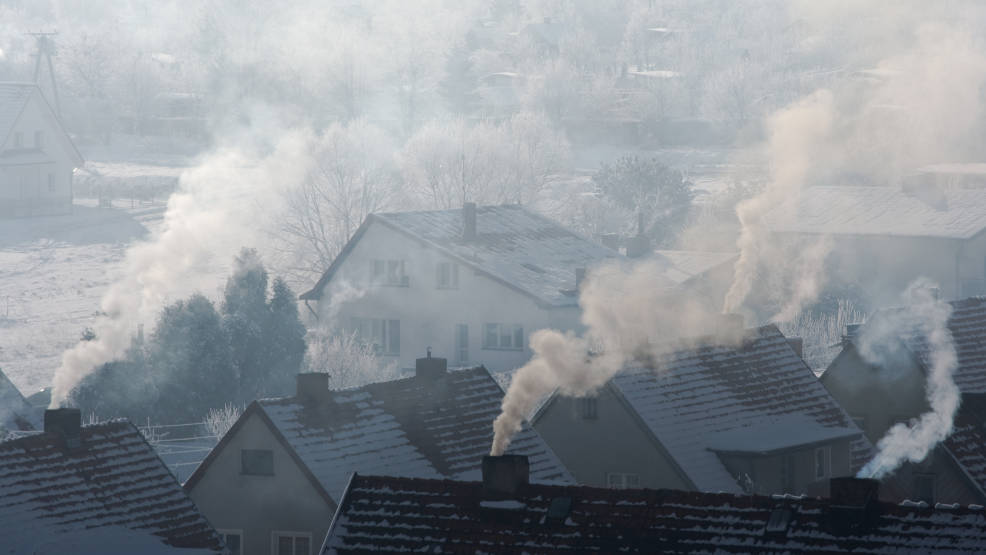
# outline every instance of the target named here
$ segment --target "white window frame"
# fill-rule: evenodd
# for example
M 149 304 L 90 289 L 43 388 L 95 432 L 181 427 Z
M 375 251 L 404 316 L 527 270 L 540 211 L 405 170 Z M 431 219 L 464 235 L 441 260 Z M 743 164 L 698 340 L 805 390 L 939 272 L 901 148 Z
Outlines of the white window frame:
M 370 270 L 371 280 L 374 284 L 391 287 L 409 287 L 409 280 L 404 259 L 372 259 L 370 263 Z
M 281 537 L 290 537 L 294 539 L 299 538 L 307 538 L 309 547 L 308 555 L 312 555 L 312 532 L 273 530 L 271 532 L 271 549 L 270 553 L 273 555 L 280 555 L 278 551 L 278 539 Z M 292 547 L 292 554 L 288 555 L 293 555 L 294 550 Z
M 524 328 L 522 324 L 508 324 L 493 322 L 488 322 L 483 324 L 482 333 L 482 348 L 486 350 L 524 351 L 526 340 L 524 332 Z M 496 344 L 491 344 L 488 340 L 488 333 L 489 326 L 496 326 Z M 503 346 L 504 328 L 509 329 L 509 336 L 511 341 L 509 346 Z M 520 345 L 516 345 L 518 337 L 520 341 Z
M 813 450 L 813 475 L 816 480 L 822 480 L 831 477 L 831 446 L 823 446 L 817 447 Z M 818 459 L 820 451 L 822 454 L 822 460 L 823 466 L 821 475 L 819 471 Z
M 240 540 L 240 550 L 239 555 L 243 555 L 244 537 L 244 533 L 242 529 L 216 529 L 217 533 L 219 533 L 222 537 L 225 546 L 226 541 L 226 537 L 230 535 L 235 535 L 239 536 Z
M 639 474 L 634 473 L 612 472 L 608 472 L 606 475 L 606 483 L 608 489 L 636 489 L 641 487 L 640 485 Z
M 361 341 L 372 346 L 376 354 L 387 356 L 400 356 L 400 337 L 401 329 L 400 320 L 396 318 L 367 318 L 353 316 L 351 320 L 352 327 Z M 394 345 L 393 336 L 395 326 L 396 328 L 396 349 L 390 349 Z M 374 332 L 374 325 L 379 326 L 380 333 L 378 337 Z M 363 333 L 363 327 L 369 328 L 369 336 Z
M 454 262 L 439 262 L 436 266 L 436 289 L 459 289 L 459 279 L 460 273 L 458 264 Z

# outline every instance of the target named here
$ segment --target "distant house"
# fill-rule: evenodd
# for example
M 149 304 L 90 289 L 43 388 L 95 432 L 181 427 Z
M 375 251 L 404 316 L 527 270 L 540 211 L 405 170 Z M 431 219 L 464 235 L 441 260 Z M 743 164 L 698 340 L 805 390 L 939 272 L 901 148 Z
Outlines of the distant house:
M 476 207 L 468 202 L 462 210 L 450 210 L 370 214 L 314 287 L 300 297 L 324 323 L 357 333 L 384 357 L 408 368 L 414 363 L 414 353 L 429 345 L 437 352 L 449 352 L 454 365 L 481 363 L 493 371 L 512 370 L 524 364 L 530 357 L 528 334 L 540 328 L 579 330 L 578 282 L 585 270 L 603 262 L 621 259 L 620 253 L 582 237 L 552 221 L 518 205 Z
M 786 339 L 773 325 L 742 331 L 743 339 L 739 346 L 710 345 L 675 349 L 649 364 L 625 367 L 593 397 L 571 398 L 555 395 L 532 417 L 532 424 L 581 484 L 614 488 L 669 488 L 696 491 L 769 494 L 784 493 L 817 495 L 826 493 L 829 478 L 853 474 L 871 456 L 872 446 L 799 356 L 800 341 Z
M 973 189 L 952 189 L 930 186 L 918 186 L 902 189 L 887 187 L 820 186 L 807 188 L 796 197 L 778 206 L 764 217 L 765 226 L 773 234 L 794 239 L 830 236 L 833 240 L 833 250 L 830 256 L 831 273 L 850 283 L 857 283 L 876 305 L 893 302 L 912 280 L 920 276 L 932 278 L 939 284 L 945 298 L 953 299 L 986 293 L 986 191 Z
M 962 394 L 962 402 L 953 434 L 921 463 L 906 465 L 897 473 L 899 484 L 905 497 L 933 502 L 986 503 L 986 447 L 982 425 L 986 416 L 986 299 L 972 298 L 950 303 L 953 309 L 949 327 L 957 349 L 959 363 L 953 377 Z M 882 364 L 870 364 L 860 354 L 858 346 L 859 335 L 867 333 L 867 326 L 880 326 L 879 322 L 888 319 L 899 322 L 906 317 L 902 309 L 888 309 L 876 313 L 861 327 L 853 326 L 843 344 L 842 350 L 820 377 L 820 381 L 847 411 L 872 442 L 876 442 L 896 423 L 909 421 L 930 410 L 926 397 L 927 370 L 930 364 L 928 347 L 921 333 L 905 324 L 900 337 L 892 338 L 897 344 L 885 347 Z
M 2 82 L 0 86 L 0 217 L 41 215 L 67 213 L 71 211 L 73 195 L 73 170 L 83 165 L 84 161 L 60 123 L 55 113 L 35 84 Z
M 878 502 L 879 482 L 841 477 L 832 480 L 828 499 L 639 489 L 617 491 L 580 486 L 527 484 L 522 460 L 484 460 L 482 481 L 453 481 L 353 475 L 321 550 L 322 555 L 367 552 L 473 553 L 835 553 L 856 552 L 879 553 L 981 553 L 986 542 L 986 513 L 981 506 L 930 508 L 922 503 L 901 505 Z
M 981 189 L 986 188 L 986 163 L 979 162 L 977 163 L 943 163 L 924 166 L 919 168 L 911 175 L 904 178 L 907 183 L 917 186 L 925 186 L 930 185 L 942 187 L 976 188 Z
M 79 409 L 58 409 L 44 412 L 44 432 L 0 443 L 0 553 L 23 553 L 220 553 L 223 549 L 222 539 L 198 510 L 139 431 L 129 422 L 119 420 L 82 427 Z
M 734 276 L 734 266 L 739 254 L 734 252 L 711 252 L 684 250 L 655 250 L 654 255 L 664 268 L 663 276 L 680 290 L 686 292 L 694 298 L 703 300 L 719 309 Z
M 40 412 L 25 399 L 17 388 L 0 369 L 0 440 L 2 440 L 8 432 L 29 431 L 39 428 L 40 424 L 38 416 Z
M 503 392 L 484 367 L 447 371 L 445 358 L 419 358 L 414 377 L 341 391 L 328 390 L 328 374 L 300 374 L 296 397 L 254 401 L 184 485 L 187 492 L 219 530 L 238 537 L 244 555 L 265 554 L 308 554 L 322 542 L 332 515 L 340 503 L 349 478 L 353 471 L 424 478 L 472 480 L 480 478 L 479 462 L 492 443 L 492 421 L 499 412 Z M 571 483 L 570 475 L 536 433 L 529 428 L 522 431 L 511 452 L 529 455 L 535 480 Z

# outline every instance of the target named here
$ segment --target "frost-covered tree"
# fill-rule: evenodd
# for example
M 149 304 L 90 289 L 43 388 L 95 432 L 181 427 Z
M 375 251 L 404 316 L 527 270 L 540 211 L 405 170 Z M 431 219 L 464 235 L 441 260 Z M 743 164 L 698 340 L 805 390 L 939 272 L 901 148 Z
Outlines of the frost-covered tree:
M 372 346 L 360 340 L 357 333 L 352 333 L 319 329 L 310 330 L 306 338 L 308 347 L 304 363 L 305 370 L 309 372 L 324 372 L 329 374 L 330 388 L 337 389 L 360 386 L 369 383 L 384 381 L 398 377 L 398 369 L 395 362 L 387 362 L 376 354 Z

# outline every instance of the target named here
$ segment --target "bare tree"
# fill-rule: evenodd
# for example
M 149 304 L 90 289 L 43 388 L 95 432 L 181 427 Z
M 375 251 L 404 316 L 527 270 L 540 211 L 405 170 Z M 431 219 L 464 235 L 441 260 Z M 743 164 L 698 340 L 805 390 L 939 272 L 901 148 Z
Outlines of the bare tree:
M 395 362 L 388 363 L 376 355 L 372 346 L 361 341 L 355 332 L 337 332 L 321 329 L 312 329 L 308 333 L 305 369 L 309 372 L 324 372 L 329 374 L 330 386 L 334 389 L 353 387 L 398 377 L 398 370 Z

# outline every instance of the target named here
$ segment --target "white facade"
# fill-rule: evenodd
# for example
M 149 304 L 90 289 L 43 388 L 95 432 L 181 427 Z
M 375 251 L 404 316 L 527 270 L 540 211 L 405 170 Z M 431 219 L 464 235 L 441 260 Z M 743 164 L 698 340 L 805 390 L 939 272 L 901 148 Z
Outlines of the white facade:
M 580 311 L 577 306 L 551 306 L 448 255 L 378 223 L 371 223 L 352 248 L 327 285 L 318 303 L 308 305 L 316 312 L 320 325 L 348 331 L 358 330 L 363 338 L 376 344 L 380 353 L 403 368 L 413 368 L 415 359 L 423 356 L 429 346 L 437 356 L 447 357 L 452 366 L 483 365 L 492 371 L 512 370 L 524 364 L 530 358 L 529 335 L 537 329 L 579 330 Z
M 0 84 L 0 89 L 18 89 L 0 110 L 4 112 L 6 128 L 0 130 L 0 216 L 23 216 L 71 212 L 72 198 L 72 177 L 74 168 L 81 166 L 83 161 L 40 92 L 34 85 Z

